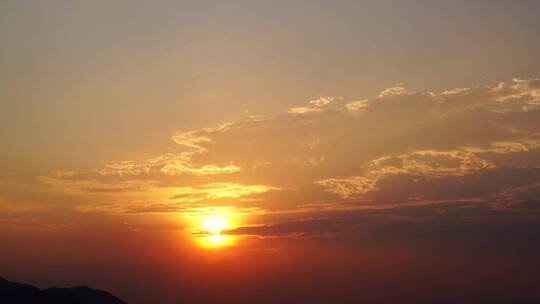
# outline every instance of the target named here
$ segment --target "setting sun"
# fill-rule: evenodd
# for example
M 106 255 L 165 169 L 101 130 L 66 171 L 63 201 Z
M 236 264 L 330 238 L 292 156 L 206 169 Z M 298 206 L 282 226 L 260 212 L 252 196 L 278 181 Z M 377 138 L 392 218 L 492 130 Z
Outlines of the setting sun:
M 222 234 L 223 231 L 230 228 L 230 222 L 225 215 L 212 215 L 202 218 L 202 227 L 201 232 L 205 235 L 199 239 L 199 243 L 202 247 L 207 248 L 217 248 L 227 246 L 232 244 L 233 240 L 232 236 Z
M 220 235 L 223 230 L 227 229 L 230 225 L 228 221 L 224 216 L 219 215 L 215 215 L 213 216 L 209 216 L 203 219 L 202 226 L 204 230 L 204 232 L 206 232 L 212 235 Z
M 228 207 L 215 207 L 213 208 L 198 208 L 189 213 L 186 219 L 191 227 L 191 233 L 194 240 L 200 247 L 208 249 L 218 248 L 233 245 L 237 237 L 226 233 L 228 230 L 236 228 L 242 221 L 240 220 L 241 214 L 239 211 L 234 208 Z

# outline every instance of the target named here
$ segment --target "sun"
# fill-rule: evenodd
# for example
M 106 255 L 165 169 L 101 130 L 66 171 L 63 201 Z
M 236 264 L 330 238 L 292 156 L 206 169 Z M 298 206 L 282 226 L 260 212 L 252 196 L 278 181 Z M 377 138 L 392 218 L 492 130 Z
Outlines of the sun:
M 223 216 L 219 215 L 211 215 L 213 216 L 209 216 L 205 217 L 202 221 L 202 224 L 203 232 L 207 233 L 210 235 L 221 235 L 222 231 L 227 229 L 231 226 L 227 218 Z
M 233 207 L 219 206 L 221 207 L 204 207 L 193 209 L 189 212 L 184 214 L 191 235 L 196 244 L 205 249 L 218 249 L 233 246 L 239 237 L 231 233 L 231 230 L 233 230 L 241 224 L 243 214 Z
M 206 215 L 201 218 L 199 231 L 204 235 L 199 238 L 199 244 L 203 247 L 209 249 L 219 248 L 226 247 L 233 244 L 234 237 L 223 233 L 225 230 L 230 229 L 232 225 L 229 217 L 224 214 L 213 214 L 211 215 Z

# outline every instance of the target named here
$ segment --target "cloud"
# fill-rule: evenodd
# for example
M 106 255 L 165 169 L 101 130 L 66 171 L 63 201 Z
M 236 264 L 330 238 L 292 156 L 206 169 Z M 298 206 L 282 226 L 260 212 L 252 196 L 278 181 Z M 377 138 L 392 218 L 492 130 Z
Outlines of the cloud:
M 358 176 L 352 176 L 345 178 L 332 178 L 316 181 L 317 184 L 325 188 L 329 192 L 337 195 L 343 198 L 348 198 L 359 194 L 363 194 L 367 193 L 376 189 L 377 182 L 377 178 L 373 178 Z
M 322 112 L 322 110 L 321 108 L 313 107 L 315 108 L 303 107 L 294 107 L 289 110 L 288 113 L 293 114 L 304 114 L 316 112 Z
M 409 94 L 409 93 L 404 86 L 404 84 L 399 84 L 395 86 L 388 88 L 380 92 L 378 96 L 376 97 L 381 98 L 392 97 Z
M 457 96 L 461 97 L 467 95 L 471 93 L 471 89 L 469 88 L 456 88 L 452 89 L 443 91 L 439 94 L 439 96 L 448 97 L 453 97 Z M 434 96 L 437 96 L 437 94 L 434 94 Z
M 187 201 L 191 202 L 196 201 L 212 199 L 233 198 L 240 198 L 250 196 L 250 195 L 263 193 L 274 190 L 279 190 L 279 188 L 265 185 L 246 185 L 226 183 L 210 183 L 212 184 L 207 184 L 197 187 L 180 187 L 175 189 L 175 195 L 171 198 L 178 201 Z
M 502 102 L 513 102 L 521 105 L 523 110 L 528 110 L 540 107 L 540 79 L 527 79 L 513 78 L 511 82 L 500 82 L 498 86 L 491 89 L 497 95 L 496 100 Z
M 346 109 L 352 112 L 358 112 L 363 109 L 367 108 L 369 106 L 369 102 L 367 99 L 363 99 L 363 100 L 354 101 L 346 103 L 345 106 Z
M 136 176 L 152 174 L 179 175 L 187 175 L 204 176 L 222 174 L 229 174 L 237 172 L 241 170 L 241 168 L 232 164 L 220 166 L 215 164 L 208 164 L 196 166 L 191 163 L 191 159 L 195 153 L 204 153 L 198 150 L 196 151 L 177 153 L 171 153 L 160 155 L 154 158 L 149 159 L 142 163 L 138 163 L 132 160 L 119 161 L 115 161 L 108 164 L 102 169 L 98 170 L 97 173 L 104 176 Z
M 204 136 L 198 135 L 196 131 L 189 131 L 185 132 L 180 132 L 176 133 L 173 137 L 173 141 L 180 145 L 196 149 L 202 149 L 202 148 L 201 144 L 206 143 L 211 141 L 209 138 Z
M 319 107 L 317 108 L 323 107 L 330 104 L 335 102 L 337 98 L 333 97 L 320 97 L 320 98 L 313 100 L 309 101 L 309 104 L 313 105 L 315 107 Z
M 264 224 L 244 226 L 225 231 L 226 234 L 265 237 L 309 238 L 316 237 L 363 238 L 367 237 L 376 238 L 380 241 L 384 238 L 395 238 L 406 233 L 418 237 L 417 229 L 423 231 L 421 235 L 436 240 L 440 235 L 433 231 L 438 231 L 447 235 L 457 234 L 464 239 L 463 232 L 451 231 L 457 225 L 470 228 L 469 233 L 474 233 L 479 229 L 476 225 L 488 222 L 496 222 L 509 228 L 525 217 L 538 229 L 540 216 L 540 205 L 527 201 L 523 207 L 535 209 L 525 209 L 520 213 L 515 209 L 503 209 L 480 200 L 452 200 L 431 204 L 419 204 L 387 206 L 383 208 L 366 208 L 360 207 L 345 209 L 329 209 L 312 212 L 301 213 L 290 219 L 272 222 Z
M 451 176 L 462 176 L 472 174 L 477 171 L 494 168 L 494 165 L 487 161 L 479 158 L 474 154 L 462 151 L 439 151 L 428 150 L 424 151 L 415 151 L 407 154 L 391 156 L 385 156 L 371 161 L 367 166 L 365 173 L 361 176 L 354 176 L 346 178 L 337 178 L 325 179 L 315 182 L 325 188 L 330 192 L 338 195 L 343 198 L 347 198 L 367 193 L 377 189 L 377 185 L 380 180 L 392 175 L 405 175 L 422 177 L 426 179 L 435 178 L 441 178 Z
M 132 192 L 142 191 L 150 186 L 152 182 L 146 181 L 124 180 L 113 182 L 104 181 L 90 177 L 74 175 L 70 172 L 57 171 L 50 176 L 42 176 L 38 178 L 41 184 L 51 187 L 57 187 L 72 193 L 109 193 Z
M 229 174 L 234 173 L 240 171 L 240 167 L 231 164 L 223 166 L 220 166 L 213 164 L 204 165 L 196 167 L 189 164 L 190 158 L 185 158 L 182 154 L 178 155 L 169 155 L 160 156 L 158 159 L 154 159 L 155 163 L 162 164 L 160 171 L 166 175 L 170 175 L 189 174 L 199 176 L 204 176 L 220 174 Z
M 291 114 L 296 115 L 321 112 L 325 109 L 324 108 L 334 103 L 338 100 L 342 99 L 343 98 L 329 97 L 320 97 L 320 98 L 309 101 L 310 107 L 294 107 L 290 109 L 289 109 L 288 113 Z
M 252 117 L 211 127 L 177 132 L 171 139 L 177 145 L 169 151 L 144 160 L 119 160 L 89 172 L 65 171 L 50 174 L 41 180 L 50 186 L 82 189 L 88 193 L 109 193 L 136 192 L 140 200 L 117 199 L 115 203 L 146 205 L 157 204 L 157 209 L 169 210 L 168 204 L 232 204 L 269 210 L 291 210 L 305 205 L 352 204 L 375 205 L 433 203 L 452 200 L 496 198 L 511 189 L 533 190 L 530 186 L 539 182 L 537 172 L 540 165 L 540 110 L 537 106 L 540 94 L 539 79 L 517 79 L 485 86 L 449 89 L 438 92 L 410 92 L 401 83 L 369 98 L 349 100 L 341 97 L 322 97 L 273 117 Z

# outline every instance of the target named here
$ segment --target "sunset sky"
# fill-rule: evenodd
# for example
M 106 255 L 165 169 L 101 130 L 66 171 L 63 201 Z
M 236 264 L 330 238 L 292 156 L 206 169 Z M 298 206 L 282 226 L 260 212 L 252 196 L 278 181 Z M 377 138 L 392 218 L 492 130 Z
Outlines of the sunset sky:
M 540 303 L 540 1 L 457 0 L 347 1 L 22 1 L 0 0 L 0 276 L 42 287 L 87 285 L 108 291 L 131 303 Z

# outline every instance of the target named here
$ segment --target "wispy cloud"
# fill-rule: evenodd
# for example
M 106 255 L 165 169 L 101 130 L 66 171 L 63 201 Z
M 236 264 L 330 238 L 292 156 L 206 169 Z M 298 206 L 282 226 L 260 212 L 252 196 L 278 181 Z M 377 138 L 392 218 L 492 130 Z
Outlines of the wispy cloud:
M 439 202 L 451 200 L 495 198 L 505 193 L 508 201 L 517 196 L 508 195 L 510 189 L 529 189 L 538 182 L 540 138 L 539 79 L 517 79 L 481 87 L 447 89 L 440 92 L 411 92 L 402 84 L 384 90 L 372 98 L 349 100 L 343 97 L 323 97 L 309 101 L 281 115 L 270 117 L 252 117 L 207 128 L 178 132 L 171 137 L 177 149 L 145 160 L 117 160 L 89 172 L 59 171 L 40 178 L 43 184 L 81 193 L 100 193 L 120 197 L 115 202 L 130 206 L 154 206 L 147 210 L 176 210 L 187 204 L 233 204 L 269 209 L 294 209 L 304 205 L 346 204 L 355 203 L 378 205 Z M 137 199 L 121 196 L 130 191 L 139 193 Z

